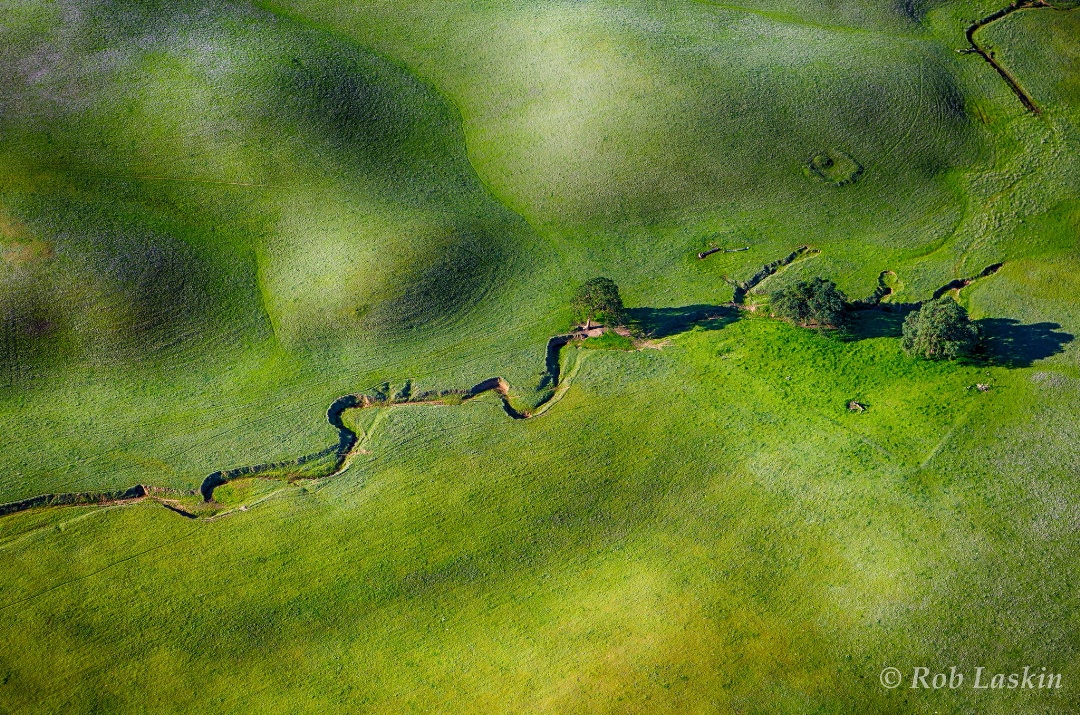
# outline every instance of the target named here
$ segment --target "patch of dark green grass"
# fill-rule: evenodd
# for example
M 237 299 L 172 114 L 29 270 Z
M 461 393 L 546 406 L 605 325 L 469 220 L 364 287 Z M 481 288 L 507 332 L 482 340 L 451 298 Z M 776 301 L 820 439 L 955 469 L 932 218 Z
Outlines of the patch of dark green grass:
M 625 351 L 632 350 L 634 346 L 633 340 L 628 337 L 609 330 L 599 336 L 586 339 L 581 345 L 586 349 L 609 350 L 620 350 Z

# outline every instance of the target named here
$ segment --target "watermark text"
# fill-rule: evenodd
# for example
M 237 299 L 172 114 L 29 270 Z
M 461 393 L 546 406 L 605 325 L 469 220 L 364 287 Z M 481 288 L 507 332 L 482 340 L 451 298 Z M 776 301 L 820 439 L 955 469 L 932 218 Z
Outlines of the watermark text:
M 1045 667 L 1025 666 L 1016 672 L 997 672 L 982 666 L 967 670 L 952 666 L 945 670 L 937 670 L 924 666 L 916 666 L 905 671 L 895 667 L 885 667 L 880 674 L 880 684 L 887 689 L 901 688 L 933 690 L 970 688 L 976 690 L 1054 690 L 1062 688 L 1062 676 Z

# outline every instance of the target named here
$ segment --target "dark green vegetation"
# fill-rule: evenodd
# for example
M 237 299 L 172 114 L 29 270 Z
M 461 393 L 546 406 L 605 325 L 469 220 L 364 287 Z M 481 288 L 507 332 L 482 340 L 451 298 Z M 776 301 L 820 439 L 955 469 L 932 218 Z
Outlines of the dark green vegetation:
M 624 308 L 617 284 L 609 278 L 597 277 L 586 281 L 575 290 L 570 303 L 571 315 L 574 322 L 588 326 L 594 321 L 603 324 L 620 325 L 624 319 Z
M 807 280 L 802 280 L 773 293 L 771 299 L 771 310 L 774 315 L 801 326 L 828 327 L 834 328 L 841 327 L 847 322 L 847 297 L 839 290 L 833 281 L 817 277 Z
M 917 311 L 910 313 L 904 321 L 901 345 L 906 353 L 927 359 L 943 359 L 952 360 L 971 355 L 979 344 L 979 332 L 977 326 L 970 321 L 966 310 L 949 296 L 924 303 Z
M 1034 117 L 990 65 L 963 50 L 966 27 L 1006 4 L 979 0 L 746 0 L 742 2 L 344 2 L 329 0 L 224 3 L 0 0 L 0 502 L 64 493 L 122 496 L 135 483 L 170 488 L 131 504 L 34 509 L 0 518 L 0 710 L 18 712 L 637 712 L 1062 714 L 1080 710 L 1077 548 L 1080 285 L 1080 13 L 1049 8 L 1020 10 L 979 30 L 978 39 L 1041 108 Z M 552 349 L 548 341 L 571 321 L 569 285 L 600 273 L 619 283 L 629 324 L 662 350 Z M 983 328 L 986 360 L 977 364 L 909 358 L 900 347 L 904 310 L 943 289 Z M 879 294 L 882 309 L 854 311 L 844 340 L 735 309 L 818 275 L 855 299 Z M 1059 693 L 883 690 L 877 681 L 882 666 L 1008 671 L 1034 664 L 1064 674 Z M 249 465 L 286 463 L 272 479 L 233 479 L 213 492 L 222 517 L 190 520 L 153 502 L 196 490 L 208 473 Z M 318 481 L 324 462 L 294 463 L 333 441 L 325 410 L 340 395 L 386 396 L 339 416 L 357 440 L 337 475 Z M 708 241 L 751 250 L 695 258 Z M 497 375 L 509 386 L 469 396 Z M 509 420 L 504 397 L 517 410 L 541 416 Z

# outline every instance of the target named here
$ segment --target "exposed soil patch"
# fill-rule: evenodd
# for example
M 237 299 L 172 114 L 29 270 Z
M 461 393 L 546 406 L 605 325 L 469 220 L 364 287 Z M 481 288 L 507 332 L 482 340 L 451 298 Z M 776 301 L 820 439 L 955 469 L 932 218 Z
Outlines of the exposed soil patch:
M 713 247 L 701 252 L 697 254 L 697 259 L 704 259 L 714 254 L 722 252 L 725 253 L 729 253 L 749 251 L 751 247 L 747 246 L 746 247 L 730 249 L 725 249 L 721 247 Z

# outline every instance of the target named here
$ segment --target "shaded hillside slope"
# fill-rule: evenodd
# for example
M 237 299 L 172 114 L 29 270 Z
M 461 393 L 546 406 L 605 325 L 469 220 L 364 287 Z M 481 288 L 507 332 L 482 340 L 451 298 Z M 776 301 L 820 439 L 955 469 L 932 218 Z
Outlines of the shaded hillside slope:
M 536 240 L 526 225 L 491 199 L 468 164 L 456 113 L 431 90 L 390 63 L 329 34 L 241 5 L 95 3 L 51 6 L 36 14 L 28 5 L 8 5 L 1 53 L 0 186 L 0 353 L 0 410 L 15 448 L 4 453 L 2 491 L 6 496 L 79 487 L 90 474 L 106 472 L 110 479 L 183 485 L 205 470 L 208 450 L 234 450 L 235 421 L 288 441 L 316 428 L 318 408 L 297 427 L 292 416 L 348 385 L 349 368 L 379 346 L 407 344 L 417 331 L 431 336 L 467 316 L 521 268 L 520 248 Z M 242 414 L 260 397 L 289 412 L 261 429 Z M 389 347 L 378 364 L 408 351 Z M 77 444 L 64 435 L 81 422 Z

